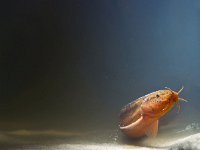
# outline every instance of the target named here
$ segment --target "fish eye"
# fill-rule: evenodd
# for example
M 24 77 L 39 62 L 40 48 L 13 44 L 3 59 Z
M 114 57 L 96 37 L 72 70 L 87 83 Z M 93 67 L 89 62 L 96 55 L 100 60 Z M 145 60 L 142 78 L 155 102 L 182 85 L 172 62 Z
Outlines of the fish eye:
M 160 97 L 157 93 L 156 97 L 159 98 Z

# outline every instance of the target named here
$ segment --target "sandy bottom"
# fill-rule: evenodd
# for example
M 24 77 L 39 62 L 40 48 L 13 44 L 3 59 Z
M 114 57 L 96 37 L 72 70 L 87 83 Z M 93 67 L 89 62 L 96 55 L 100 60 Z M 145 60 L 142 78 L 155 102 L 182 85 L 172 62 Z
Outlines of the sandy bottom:
M 125 146 L 112 144 L 107 144 L 103 143 L 105 144 L 65 144 L 50 146 L 34 146 L 31 147 L 27 146 L 23 148 L 29 150 L 35 149 L 46 150 L 130 150 L 135 149 L 148 150 L 152 148 L 145 148 L 134 146 L 127 146 L 129 145 Z
M 22 149 L 31 150 L 35 149 L 40 150 L 131 150 L 135 149 L 142 150 L 164 149 L 180 150 L 192 149 L 196 150 L 200 149 L 200 133 L 196 134 L 195 134 L 176 141 L 167 142 L 162 144 L 159 144 L 155 147 L 146 147 L 130 145 L 108 144 L 110 143 L 94 144 L 96 143 L 90 144 L 92 143 L 88 144 L 64 144 L 46 145 L 25 145 L 17 148 L 17 147 L 14 149 Z
M 79 132 L 50 130 L 42 131 L 23 130 L 9 131 L 4 131 L 0 132 L 0 149 L 27 150 L 123 150 L 136 149 L 140 150 L 163 149 L 170 149 L 174 150 L 185 149 L 191 149 L 200 150 L 200 129 L 198 123 L 193 123 L 188 125 L 183 129 L 171 127 L 167 130 L 169 132 L 160 132 L 158 136 L 155 138 L 128 139 L 124 136 L 123 136 L 119 130 L 115 130 L 87 132 Z M 160 131 L 166 131 L 164 130 L 169 127 L 166 126 Z

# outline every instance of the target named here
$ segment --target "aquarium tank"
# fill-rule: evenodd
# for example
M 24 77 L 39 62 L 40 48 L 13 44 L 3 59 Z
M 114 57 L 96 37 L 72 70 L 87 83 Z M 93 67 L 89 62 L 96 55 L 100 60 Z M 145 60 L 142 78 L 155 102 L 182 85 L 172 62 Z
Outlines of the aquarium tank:
M 64 1 L 42 0 L 29 1 L 19 0 L 10 2 L 6 1 L 1 2 L 1 30 L 0 39 L 1 81 L 0 86 L 1 90 L 0 129 L 0 149 L 39 149 L 43 150 L 50 149 L 71 149 L 75 150 L 116 149 L 200 149 L 200 36 L 200 0 L 169 0 L 165 1 L 153 0 L 71 0 Z M 177 92 L 183 87 L 185 88 L 178 95 L 182 100 L 167 95 L 172 91 Z M 161 90 L 162 91 L 153 95 L 146 94 Z M 121 129 L 131 127 L 127 132 Z M 170 102 L 170 111 L 167 110 Z M 161 115 L 156 118 L 154 114 Z M 168 101 L 160 105 L 164 100 Z M 133 135 L 132 137 L 126 135 Z

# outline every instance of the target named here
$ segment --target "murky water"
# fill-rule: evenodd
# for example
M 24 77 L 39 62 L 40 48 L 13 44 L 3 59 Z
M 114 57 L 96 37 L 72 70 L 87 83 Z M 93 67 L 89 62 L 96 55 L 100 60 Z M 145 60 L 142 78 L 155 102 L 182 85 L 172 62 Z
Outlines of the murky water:
M 199 68 L 200 64 L 200 33 L 199 29 L 200 5 L 199 0 L 189 1 L 184 0 L 176 1 L 134 1 L 130 0 L 122 1 L 60 1 L 56 2 L 39 0 L 33 2 L 18 1 L 12 4 L 5 3 L 2 20 L 1 47 L 1 58 L 2 64 L 1 75 L 0 144 L 2 148 L 25 149 L 69 149 L 73 148 L 100 149 L 106 148 L 111 149 L 128 149 L 139 147 L 164 148 L 172 142 L 200 132 L 200 100 L 200 72 Z M 156 139 L 143 138 L 139 139 L 128 139 L 118 130 L 118 116 L 121 108 L 128 103 L 137 98 L 154 91 L 169 87 L 177 92 L 183 84 L 185 88 L 180 96 L 190 101 L 181 103 L 181 110 L 179 114 L 176 107 L 159 121 L 159 133 Z

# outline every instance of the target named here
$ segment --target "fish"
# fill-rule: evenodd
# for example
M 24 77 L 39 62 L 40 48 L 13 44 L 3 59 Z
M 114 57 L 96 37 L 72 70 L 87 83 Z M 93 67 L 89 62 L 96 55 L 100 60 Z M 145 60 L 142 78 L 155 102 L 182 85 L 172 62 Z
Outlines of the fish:
M 123 107 L 120 112 L 119 119 L 119 129 L 127 136 L 133 138 L 139 138 L 144 136 L 151 137 L 156 137 L 158 132 L 158 129 L 159 119 L 169 112 L 173 107 L 176 104 L 178 107 L 178 112 L 180 112 L 180 105 L 179 101 L 183 101 L 187 102 L 188 101 L 184 99 L 179 97 L 179 95 L 183 89 L 185 87 L 181 86 L 183 87 L 177 92 L 174 91 L 169 88 L 165 87 L 165 89 L 156 91 L 141 97 Z

